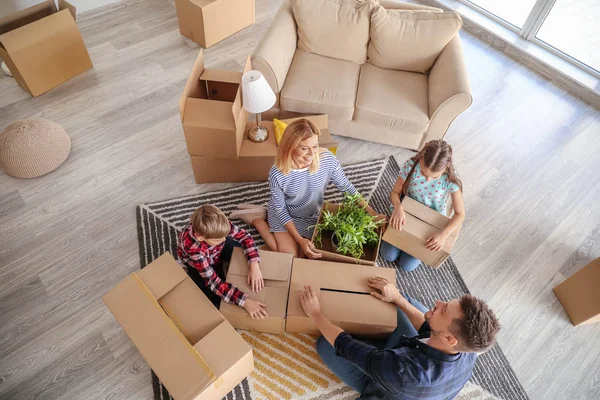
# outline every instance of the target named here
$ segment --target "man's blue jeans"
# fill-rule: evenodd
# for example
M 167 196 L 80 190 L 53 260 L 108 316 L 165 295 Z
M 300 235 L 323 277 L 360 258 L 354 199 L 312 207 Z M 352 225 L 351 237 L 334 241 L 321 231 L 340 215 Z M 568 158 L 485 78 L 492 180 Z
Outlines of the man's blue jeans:
M 367 375 L 354 364 L 336 355 L 334 347 L 322 336 L 317 341 L 316 348 L 317 352 L 325 363 L 331 370 L 336 375 L 345 383 L 360 393 L 362 392 L 366 384 Z M 385 341 L 375 342 L 367 342 L 380 349 L 385 349 L 392 348 L 397 345 L 403 335 L 407 337 L 412 337 L 418 334 L 417 330 L 415 329 L 408 318 L 400 308 L 397 308 L 397 327 Z M 403 296 L 418 309 L 425 313 L 428 309 L 417 301 L 406 295 Z

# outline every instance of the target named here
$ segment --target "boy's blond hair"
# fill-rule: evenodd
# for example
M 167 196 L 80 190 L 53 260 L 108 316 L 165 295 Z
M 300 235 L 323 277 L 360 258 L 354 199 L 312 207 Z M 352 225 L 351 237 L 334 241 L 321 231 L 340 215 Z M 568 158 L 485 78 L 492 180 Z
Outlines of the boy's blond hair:
M 275 163 L 276 167 L 285 175 L 289 174 L 293 166 L 293 160 L 292 158 L 294 150 L 299 146 L 302 141 L 310 138 L 315 135 L 320 135 L 320 129 L 311 121 L 305 118 L 301 118 L 291 123 L 286 127 L 280 144 L 278 150 Z M 312 173 L 316 172 L 319 168 L 320 151 L 318 151 L 311 163 L 309 167 L 309 172 Z
M 206 239 L 219 239 L 227 236 L 230 231 L 230 223 L 227 217 L 215 206 L 211 204 L 205 204 L 196 209 L 191 218 L 191 222 L 194 233 Z

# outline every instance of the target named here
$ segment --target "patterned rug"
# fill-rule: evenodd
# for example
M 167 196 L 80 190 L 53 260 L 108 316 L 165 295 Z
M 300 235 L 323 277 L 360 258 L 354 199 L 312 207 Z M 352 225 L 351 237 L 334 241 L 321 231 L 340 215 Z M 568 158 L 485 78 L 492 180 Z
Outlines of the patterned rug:
M 357 398 L 357 393 L 340 382 L 323 364 L 315 351 L 315 338 L 300 334 L 288 334 L 281 336 L 244 331 L 240 331 L 244 339 L 252 346 L 255 360 L 255 371 L 227 396 L 227 400 L 291 399 L 332 400 Z M 140 259 L 142 268 L 167 251 L 176 254 L 177 233 L 187 222 L 193 211 L 203 203 L 215 203 L 227 216 L 239 202 L 267 205 L 269 197 L 269 185 L 265 182 L 247 184 L 219 191 L 141 205 L 137 209 L 137 218 Z M 491 350 L 479 357 L 471 380 L 456 399 L 465 400 L 486 400 L 497 399 L 514 400 L 529 399 L 498 345 Z M 454 262 L 450 258 L 437 271 L 424 265 L 412 272 L 398 271 L 397 278 L 398 287 L 427 306 L 433 305 L 435 299 L 448 300 L 469 292 Z M 344 166 L 348 178 L 378 212 L 388 213 L 389 205 L 388 196 L 399 172 L 398 163 L 391 157 L 386 160 L 379 160 Z M 168 392 L 153 373 L 152 376 L 155 399 L 170 399 Z M 330 186 L 326 192 L 326 199 L 333 202 L 341 201 L 342 196 L 335 186 Z M 248 230 L 260 245 L 262 241 L 254 229 L 236 219 L 235 223 Z M 392 268 L 395 266 L 379 258 L 378 266 Z

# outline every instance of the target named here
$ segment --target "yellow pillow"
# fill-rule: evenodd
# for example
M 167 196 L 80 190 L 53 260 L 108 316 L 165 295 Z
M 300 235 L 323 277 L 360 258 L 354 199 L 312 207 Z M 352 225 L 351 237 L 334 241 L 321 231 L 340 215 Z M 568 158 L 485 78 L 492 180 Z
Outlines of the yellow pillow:
M 279 145 L 282 139 L 284 131 L 287 126 L 287 124 L 282 121 L 277 119 L 273 119 L 275 133 L 276 137 L 276 141 L 277 145 Z M 337 147 L 332 147 L 327 150 L 330 150 L 335 156 L 337 149 Z

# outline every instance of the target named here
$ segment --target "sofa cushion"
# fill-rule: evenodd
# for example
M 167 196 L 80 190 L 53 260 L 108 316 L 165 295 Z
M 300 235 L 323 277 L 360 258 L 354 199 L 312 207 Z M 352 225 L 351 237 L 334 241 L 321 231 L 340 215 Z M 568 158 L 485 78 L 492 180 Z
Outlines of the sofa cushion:
M 332 118 L 351 120 L 354 110 L 360 65 L 347 61 L 322 56 L 297 49 L 280 96 L 281 108 L 285 110 L 304 113 L 327 114 Z
M 398 70 L 424 73 L 430 70 L 440 53 L 462 26 L 462 20 L 458 14 L 453 12 L 410 11 L 404 10 L 388 10 L 378 5 L 371 15 L 370 42 L 368 48 L 368 56 L 369 62 L 378 67 Z
M 429 123 L 428 108 L 428 80 L 426 75 L 419 73 L 382 69 L 366 62 L 361 68 L 354 120 L 359 123 L 376 126 L 408 133 L 421 134 L 426 131 Z
M 367 58 L 367 45 L 369 41 L 369 30 L 371 14 L 377 4 L 372 0 L 291 0 L 292 9 L 298 28 L 298 48 L 305 51 L 325 56 L 361 64 L 365 63 Z

